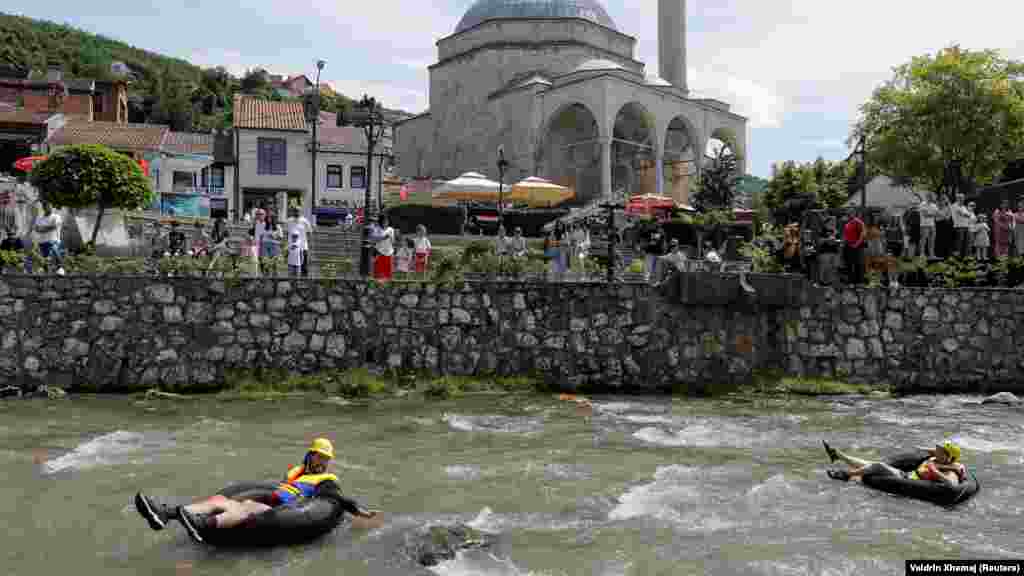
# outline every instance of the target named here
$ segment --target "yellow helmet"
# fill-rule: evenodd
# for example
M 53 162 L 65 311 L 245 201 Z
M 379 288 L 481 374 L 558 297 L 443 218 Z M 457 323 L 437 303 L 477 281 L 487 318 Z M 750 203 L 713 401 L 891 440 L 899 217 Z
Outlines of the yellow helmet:
M 961 456 L 961 451 L 960 447 L 956 444 L 950 441 L 947 441 L 942 444 L 942 447 L 949 456 L 953 461 L 959 461 Z
M 327 438 L 316 438 L 312 443 L 308 451 L 311 452 L 316 452 L 330 459 L 334 459 L 334 451 L 332 443 Z

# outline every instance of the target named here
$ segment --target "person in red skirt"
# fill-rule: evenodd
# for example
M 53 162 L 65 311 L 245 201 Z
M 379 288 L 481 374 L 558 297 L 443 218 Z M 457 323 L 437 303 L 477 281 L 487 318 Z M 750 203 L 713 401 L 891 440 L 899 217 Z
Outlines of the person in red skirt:
M 395 230 L 388 225 L 388 221 L 386 216 L 382 216 L 375 235 L 376 243 L 375 247 L 377 254 L 374 269 L 374 277 L 379 280 L 390 280 L 392 276 L 395 235 Z
M 415 273 L 422 274 L 426 273 L 429 258 L 432 247 L 431 243 L 427 235 L 427 231 L 424 225 L 417 225 L 417 235 L 415 241 Z

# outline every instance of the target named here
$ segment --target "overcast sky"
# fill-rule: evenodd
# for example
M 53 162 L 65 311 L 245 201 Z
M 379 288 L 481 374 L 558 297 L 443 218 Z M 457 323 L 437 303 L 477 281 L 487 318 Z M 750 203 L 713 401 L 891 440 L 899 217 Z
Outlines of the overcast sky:
M 970 49 L 994 48 L 1013 58 L 1024 59 L 1024 2 L 1017 0 L 974 0 L 968 3 L 940 0 L 688 0 L 688 49 L 690 86 L 694 94 L 721 98 L 750 119 L 749 165 L 751 173 L 767 178 L 774 162 L 786 160 L 840 159 L 848 155 L 845 141 L 858 108 L 876 86 L 891 76 L 892 67 L 954 43 Z M 5 0 L 0 10 L 64 23 L 116 38 L 145 49 L 184 58 L 203 66 L 224 65 L 236 74 L 258 65 L 279 73 L 315 73 L 316 58 L 328 61 L 321 77 L 347 96 L 375 95 L 388 106 L 418 113 L 427 107 L 427 65 L 436 61 L 436 40 L 451 33 L 472 0 L 165 0 L 158 2 L 111 0 L 73 1 Z M 636 58 L 646 63 L 649 72 L 657 72 L 657 0 L 604 0 L 604 5 L 620 31 L 638 38 Z

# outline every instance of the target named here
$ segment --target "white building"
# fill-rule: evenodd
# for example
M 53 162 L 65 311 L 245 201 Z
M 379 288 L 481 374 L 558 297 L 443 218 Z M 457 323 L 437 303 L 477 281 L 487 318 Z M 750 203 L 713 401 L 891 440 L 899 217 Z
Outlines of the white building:
M 367 144 L 363 129 L 355 127 L 338 127 L 335 113 L 321 112 L 317 138 L 318 145 L 317 170 L 318 187 L 315 210 L 346 208 L 358 208 L 363 206 L 368 184 L 371 192 L 371 205 L 375 206 L 381 193 L 383 180 L 390 172 L 392 167 L 390 142 L 385 140 L 376 146 L 371 170 L 367 171 Z M 368 173 L 373 182 L 367 182 Z
M 708 140 L 715 138 L 726 142 L 745 160 L 747 120 L 721 101 L 690 98 L 686 82 L 685 0 L 659 0 L 659 76 L 645 70 L 645 64 L 633 58 L 636 39 L 618 30 L 597 0 L 479 0 L 469 8 L 453 34 L 437 41 L 438 61 L 429 68 L 430 111 L 397 124 L 395 139 L 400 176 L 450 179 L 472 170 L 497 178 L 497 151 L 500 145 L 511 165 L 506 173 L 506 182 L 536 174 L 575 189 L 578 203 L 625 194 L 665 193 L 685 203 L 688 193 L 688 175 L 699 172 Z
M 236 95 L 233 112 L 235 147 L 235 171 L 234 188 L 231 194 L 231 211 L 237 210 L 237 218 L 261 205 L 285 218 L 289 202 L 304 207 L 306 217 L 311 217 L 312 165 L 310 150 L 312 132 L 306 121 L 302 101 L 271 101 Z

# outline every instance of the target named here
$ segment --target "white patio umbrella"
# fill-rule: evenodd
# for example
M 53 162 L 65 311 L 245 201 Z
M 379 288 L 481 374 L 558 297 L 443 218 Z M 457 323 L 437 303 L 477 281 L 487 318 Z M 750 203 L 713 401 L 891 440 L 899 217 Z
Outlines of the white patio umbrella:
M 499 186 L 498 182 L 490 180 L 483 175 L 475 172 L 467 172 L 452 180 L 446 182 L 433 191 L 433 197 L 439 199 L 475 201 L 497 201 Z

